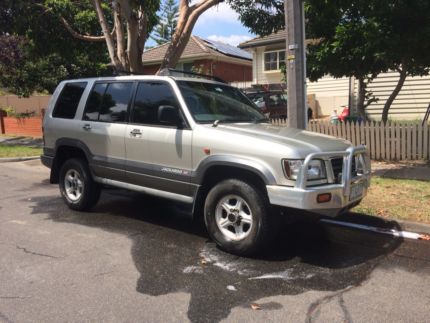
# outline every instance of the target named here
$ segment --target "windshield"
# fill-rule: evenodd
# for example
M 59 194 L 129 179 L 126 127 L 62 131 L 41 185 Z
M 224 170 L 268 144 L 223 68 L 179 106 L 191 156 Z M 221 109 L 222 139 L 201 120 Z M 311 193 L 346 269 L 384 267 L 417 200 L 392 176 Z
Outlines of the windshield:
M 217 120 L 220 122 L 264 122 L 268 120 L 258 109 L 242 92 L 232 86 L 209 83 L 189 81 L 178 81 L 177 83 L 191 114 L 196 122 L 201 123 L 212 123 Z

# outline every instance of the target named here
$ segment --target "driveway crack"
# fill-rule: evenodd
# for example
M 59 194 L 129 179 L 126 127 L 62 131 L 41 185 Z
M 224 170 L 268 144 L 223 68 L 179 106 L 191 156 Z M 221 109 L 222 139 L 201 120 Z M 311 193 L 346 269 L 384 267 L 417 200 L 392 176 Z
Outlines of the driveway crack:
M 47 254 L 40 253 L 31 251 L 24 247 L 19 247 L 21 246 L 16 245 L 16 247 L 18 250 L 22 250 L 24 253 L 33 255 L 38 256 L 51 258 L 56 259 L 60 259 L 64 257 L 60 257 Z
M 0 296 L 0 299 L 27 299 L 32 297 L 26 296 Z
M 307 312 L 306 319 L 306 323 L 310 323 L 315 322 L 320 313 L 321 309 L 322 306 L 328 303 L 332 300 L 337 297 L 339 297 L 339 302 L 341 298 L 343 301 L 343 294 L 353 289 L 354 288 L 360 286 L 358 285 L 356 286 L 349 286 L 333 294 L 327 295 L 317 300 L 310 305 Z M 345 322 L 350 322 L 352 321 L 348 320 L 345 316 Z M 344 312 L 344 303 L 341 307 Z
M 319 298 L 315 302 L 311 303 L 308 309 L 305 322 L 310 323 L 315 322 L 319 315 L 321 310 L 322 306 L 328 303 L 333 299 L 338 298 L 339 305 L 342 310 L 344 318 L 344 322 L 348 323 L 352 323 L 352 319 L 344 301 L 343 296 L 346 293 L 356 288 L 363 286 L 363 284 L 369 280 L 372 273 L 374 269 L 375 269 L 379 262 L 375 262 L 375 263 L 369 270 L 367 274 L 363 280 L 359 284 L 349 286 L 335 293 Z

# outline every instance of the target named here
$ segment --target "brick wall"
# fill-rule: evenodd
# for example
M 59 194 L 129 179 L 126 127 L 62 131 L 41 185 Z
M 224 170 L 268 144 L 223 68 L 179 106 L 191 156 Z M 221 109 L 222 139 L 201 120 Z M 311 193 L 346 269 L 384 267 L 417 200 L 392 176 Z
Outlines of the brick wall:
M 43 120 L 41 116 L 37 117 L 23 118 L 5 117 L 3 118 L 4 130 L 5 135 L 18 135 L 34 137 L 42 137 L 42 122 Z
M 252 81 L 252 66 L 248 66 L 225 62 L 221 61 L 207 60 L 194 60 L 194 66 L 197 70 L 201 70 L 202 74 L 209 74 L 210 76 L 212 70 L 213 75 L 222 79 L 228 82 L 237 82 Z M 154 75 L 158 70 L 161 65 L 157 64 L 155 65 L 146 65 L 144 68 L 144 75 Z
M 228 82 L 237 82 L 252 81 L 252 66 L 247 66 L 219 61 L 217 62 L 213 62 L 212 65 L 213 75 L 218 77 Z
M 155 75 L 158 70 L 160 66 L 160 64 L 155 64 L 157 65 L 145 65 L 144 67 L 143 74 L 146 75 Z

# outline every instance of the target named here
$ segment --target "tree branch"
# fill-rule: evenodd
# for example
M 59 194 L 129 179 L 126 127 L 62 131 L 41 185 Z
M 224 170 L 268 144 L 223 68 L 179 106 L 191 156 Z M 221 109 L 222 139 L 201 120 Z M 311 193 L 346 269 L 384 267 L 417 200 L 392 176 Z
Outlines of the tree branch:
M 79 33 L 75 31 L 64 17 L 60 16 L 59 17 L 59 18 L 62 23 L 69 33 L 75 38 L 82 40 L 93 42 L 104 42 L 105 40 L 105 36 L 100 36 L 84 35 Z
M 105 36 L 96 36 L 84 34 L 81 34 L 74 30 L 67 20 L 62 16 L 58 15 L 61 22 L 69 33 L 75 38 L 82 40 L 94 42 L 101 42 L 105 41 Z M 43 4 L 36 3 L 35 5 L 44 9 L 44 14 L 48 12 L 52 12 L 55 14 L 52 8 L 48 7 Z M 115 31 L 115 26 L 113 30 L 112 29 L 111 35 L 114 35 Z
M 198 16 L 208 9 L 222 2 L 224 2 L 224 0 L 203 0 L 198 3 L 192 6 L 192 10 L 194 14 L 195 11 Z
M 108 28 L 108 26 L 105 15 L 104 16 L 103 10 L 101 6 L 100 0 L 93 0 L 93 4 L 95 9 L 105 38 L 106 44 L 108 48 L 109 56 L 117 71 L 118 70 L 122 70 L 124 69 L 121 63 L 118 58 L 115 54 L 115 45 L 112 37 Z

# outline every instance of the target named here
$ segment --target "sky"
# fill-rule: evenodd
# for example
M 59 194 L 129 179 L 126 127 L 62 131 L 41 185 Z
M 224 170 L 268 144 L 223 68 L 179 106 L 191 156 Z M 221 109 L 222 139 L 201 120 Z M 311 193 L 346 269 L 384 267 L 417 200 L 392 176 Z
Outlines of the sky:
M 217 6 L 210 9 L 203 13 L 199 18 L 194 28 L 193 33 L 194 35 L 216 41 L 220 41 L 231 45 L 236 46 L 240 43 L 255 37 L 255 35 L 251 34 L 246 27 L 242 25 L 236 12 L 225 3 L 222 3 Z
M 255 37 L 255 35 L 251 34 L 246 27 L 242 25 L 236 12 L 226 3 L 222 3 L 217 6 L 213 7 L 202 14 L 197 21 L 192 34 L 203 38 L 226 43 L 231 45 L 236 46 L 240 43 Z M 147 46 L 154 46 L 154 42 L 148 39 Z

